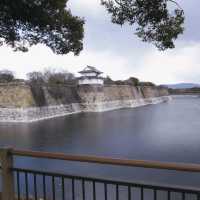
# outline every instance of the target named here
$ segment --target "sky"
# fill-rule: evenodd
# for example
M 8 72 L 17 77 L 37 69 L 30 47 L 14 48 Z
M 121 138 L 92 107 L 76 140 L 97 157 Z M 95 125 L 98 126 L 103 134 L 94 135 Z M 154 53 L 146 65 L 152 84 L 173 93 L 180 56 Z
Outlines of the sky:
M 119 26 L 111 23 L 110 16 L 100 4 L 100 0 L 70 0 L 66 7 L 70 8 L 73 14 L 83 17 L 86 21 L 85 26 L 84 49 L 79 56 L 75 56 L 71 53 L 66 55 L 55 55 L 49 48 L 42 45 L 37 45 L 30 48 L 29 52 L 25 53 L 19 52 L 15 52 L 10 48 L 6 46 L 0 47 L 0 69 L 8 69 L 14 71 L 16 76 L 20 78 L 26 78 L 26 73 L 33 71 L 42 71 L 48 68 L 54 68 L 58 70 L 67 70 L 76 74 L 87 65 L 95 66 L 100 70 L 104 72 L 104 76 L 110 76 L 113 80 L 125 79 L 132 77 L 136 77 L 143 81 L 150 81 L 159 84 L 169 84 L 182 82 L 195 83 L 200 83 L 200 28 L 199 24 L 200 14 L 199 10 L 200 4 L 200 0 L 179 0 L 178 2 L 184 10 L 186 15 L 185 30 L 184 34 L 180 36 L 176 42 L 176 49 L 161 52 L 151 44 L 142 42 L 134 34 L 134 28 L 129 26 Z

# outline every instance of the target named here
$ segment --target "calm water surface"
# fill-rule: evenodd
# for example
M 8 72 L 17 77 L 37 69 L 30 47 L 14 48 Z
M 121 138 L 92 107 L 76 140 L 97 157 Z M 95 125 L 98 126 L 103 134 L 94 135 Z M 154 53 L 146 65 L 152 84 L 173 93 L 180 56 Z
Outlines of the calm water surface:
M 125 109 L 102 113 L 96 113 L 78 114 L 60 118 L 29 124 L 0 124 L 0 146 L 10 146 L 18 148 L 43 151 L 62 152 L 72 154 L 78 154 L 104 156 L 118 158 L 139 159 L 178 162 L 195 163 L 200 163 L 200 98 L 196 97 L 186 97 L 175 99 L 167 103 L 142 107 L 133 109 Z M 81 164 L 69 162 L 51 162 L 46 160 L 28 159 L 16 159 L 17 166 L 22 166 L 28 168 L 51 170 L 73 174 L 128 180 L 134 181 L 160 183 L 172 183 L 178 185 L 183 185 L 200 186 L 200 175 L 196 174 L 182 173 L 173 172 L 158 170 L 153 170 L 123 167 L 115 167 L 92 164 Z

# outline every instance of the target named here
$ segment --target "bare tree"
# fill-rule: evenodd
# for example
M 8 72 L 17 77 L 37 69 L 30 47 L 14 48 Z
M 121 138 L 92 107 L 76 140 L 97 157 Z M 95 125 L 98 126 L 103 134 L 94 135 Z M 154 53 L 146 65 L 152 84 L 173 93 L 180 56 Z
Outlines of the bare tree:
M 33 71 L 35 72 L 31 72 L 27 74 L 28 81 L 32 84 L 42 84 L 46 81 L 45 80 L 43 73 L 41 72 Z
M 69 72 L 65 70 L 59 71 L 54 70 L 56 69 L 47 69 L 46 71 L 45 69 L 44 76 L 45 82 L 51 84 L 67 84 L 74 81 L 75 79 L 75 78 L 74 74 Z

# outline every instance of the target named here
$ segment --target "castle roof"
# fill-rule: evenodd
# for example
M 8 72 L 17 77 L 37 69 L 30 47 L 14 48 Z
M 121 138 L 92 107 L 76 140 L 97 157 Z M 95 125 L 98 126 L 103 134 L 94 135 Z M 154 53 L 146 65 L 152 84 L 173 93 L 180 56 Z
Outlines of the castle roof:
M 81 74 L 88 73 L 93 73 L 100 74 L 104 73 L 100 71 L 94 67 L 90 66 L 85 67 L 82 71 L 78 72 Z

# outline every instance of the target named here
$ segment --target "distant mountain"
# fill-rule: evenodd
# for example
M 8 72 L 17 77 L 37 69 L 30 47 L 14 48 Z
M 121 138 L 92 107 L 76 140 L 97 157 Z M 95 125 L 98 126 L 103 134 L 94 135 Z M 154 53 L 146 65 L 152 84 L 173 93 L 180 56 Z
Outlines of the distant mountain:
M 163 85 L 169 88 L 176 89 L 187 89 L 196 87 L 200 87 L 200 84 L 190 83 L 180 83 L 176 84 L 173 84 Z

